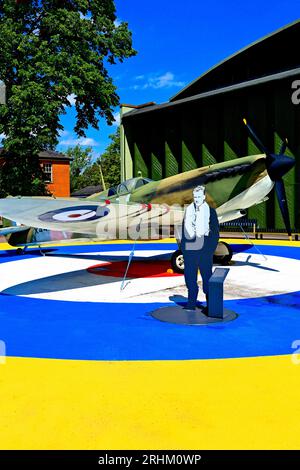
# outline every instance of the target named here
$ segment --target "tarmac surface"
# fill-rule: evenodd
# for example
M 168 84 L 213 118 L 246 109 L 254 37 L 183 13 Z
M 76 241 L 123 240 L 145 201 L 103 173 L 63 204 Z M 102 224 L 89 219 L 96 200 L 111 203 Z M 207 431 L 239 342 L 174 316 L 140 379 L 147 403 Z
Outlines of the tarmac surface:
M 239 314 L 233 322 L 198 327 L 162 322 L 152 317 L 151 312 L 157 308 L 185 305 L 187 293 L 183 276 L 170 272 L 170 254 L 177 248 L 173 239 L 163 241 L 137 243 L 135 254 L 124 282 L 127 260 L 132 247 L 129 242 L 74 244 L 47 248 L 45 257 L 35 248 L 20 256 L 5 243 L 0 248 L 0 360 L 0 399 L 4 405 L 0 414 L 1 448 L 22 449 L 163 449 L 298 448 L 300 408 L 298 393 L 300 379 L 300 243 L 283 241 L 230 241 L 235 254 L 225 284 L 224 307 Z M 203 293 L 199 298 L 199 306 L 204 300 Z

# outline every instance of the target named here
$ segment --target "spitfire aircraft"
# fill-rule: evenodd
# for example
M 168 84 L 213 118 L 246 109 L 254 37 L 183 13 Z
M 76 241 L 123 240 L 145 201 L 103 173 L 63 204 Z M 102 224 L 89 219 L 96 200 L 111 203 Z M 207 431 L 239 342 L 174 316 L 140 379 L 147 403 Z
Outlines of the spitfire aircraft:
M 122 183 L 117 187 L 92 195 L 84 200 L 68 198 L 26 197 L 10 197 L 0 200 L 0 216 L 23 225 L 2 229 L 2 234 L 6 236 L 10 244 L 21 247 L 31 243 L 40 245 L 48 240 L 42 240 L 37 237 L 38 233 L 51 230 L 61 234 L 71 233 L 73 238 L 120 239 L 158 239 L 176 235 L 184 217 L 184 207 L 193 201 L 192 190 L 199 185 L 204 185 L 206 189 L 206 199 L 209 205 L 215 208 L 220 223 L 230 221 L 244 216 L 248 208 L 264 202 L 274 186 L 287 232 L 291 236 L 291 229 L 285 190 L 282 178 L 295 164 L 294 159 L 284 154 L 288 143 L 283 141 L 279 155 L 269 152 L 245 120 L 243 120 L 262 154 L 239 158 L 195 169 L 157 181 L 152 181 L 144 177 L 133 178 Z M 219 242 L 215 255 L 217 260 L 224 262 L 230 261 L 232 254 L 231 248 L 224 242 Z M 173 269 L 178 272 L 182 272 L 184 268 L 180 245 L 180 237 L 178 237 L 179 249 L 173 255 L 171 260 Z

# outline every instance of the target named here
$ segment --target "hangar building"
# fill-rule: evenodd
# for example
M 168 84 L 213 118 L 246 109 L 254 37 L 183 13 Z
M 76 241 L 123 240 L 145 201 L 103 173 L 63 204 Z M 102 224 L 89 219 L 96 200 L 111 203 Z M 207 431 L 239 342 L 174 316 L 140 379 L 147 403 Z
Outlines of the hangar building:
M 245 116 L 266 146 L 272 151 L 278 153 L 283 139 L 287 137 L 289 142 L 288 149 L 285 153 L 295 157 L 297 165 L 284 177 L 292 228 L 298 233 L 300 226 L 300 91 L 297 94 L 297 86 L 300 90 L 300 54 L 296 51 L 300 40 L 300 19 L 255 42 L 213 67 L 180 91 L 166 103 L 158 105 L 151 103 L 139 106 L 123 105 L 121 109 L 122 122 L 121 129 L 121 175 L 123 180 L 140 175 L 156 180 L 195 168 L 235 158 L 261 153 L 250 137 L 242 121 Z M 284 229 L 284 224 L 273 190 L 267 201 L 248 210 L 248 218 L 256 219 L 261 229 Z M 298 96 L 298 100 L 291 99 Z

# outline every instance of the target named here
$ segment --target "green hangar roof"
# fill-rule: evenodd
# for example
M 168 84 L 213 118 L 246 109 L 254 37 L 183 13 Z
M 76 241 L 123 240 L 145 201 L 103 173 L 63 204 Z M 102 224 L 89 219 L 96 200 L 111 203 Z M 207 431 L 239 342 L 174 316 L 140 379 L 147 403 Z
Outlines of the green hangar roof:
M 170 101 L 175 101 L 210 91 L 248 81 L 298 68 L 300 64 L 299 54 L 295 53 L 295 46 L 299 44 L 300 32 L 300 20 L 298 20 L 258 40 L 227 58 L 207 71 L 184 88 L 171 98 Z
M 200 100 L 251 87 L 293 77 L 297 78 L 300 74 L 300 61 L 299 54 L 295 53 L 295 48 L 300 39 L 300 19 L 270 34 L 246 47 L 215 66 L 199 77 L 180 91 L 167 102 L 161 104 L 149 103 L 139 106 L 123 105 L 132 109 L 122 115 L 122 121 L 127 121 L 139 116 L 144 116 L 153 112 L 170 109 Z

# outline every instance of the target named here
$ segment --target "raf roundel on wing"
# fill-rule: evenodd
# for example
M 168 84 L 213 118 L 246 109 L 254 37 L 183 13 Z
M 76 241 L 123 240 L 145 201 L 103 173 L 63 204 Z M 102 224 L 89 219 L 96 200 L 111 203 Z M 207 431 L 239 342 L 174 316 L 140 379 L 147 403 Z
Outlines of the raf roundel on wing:
M 105 206 L 106 207 L 98 206 L 92 206 L 89 205 L 85 206 L 78 206 L 60 209 L 47 212 L 39 216 L 39 220 L 46 222 L 75 222 L 90 221 L 97 220 L 109 214 L 109 209 Z

